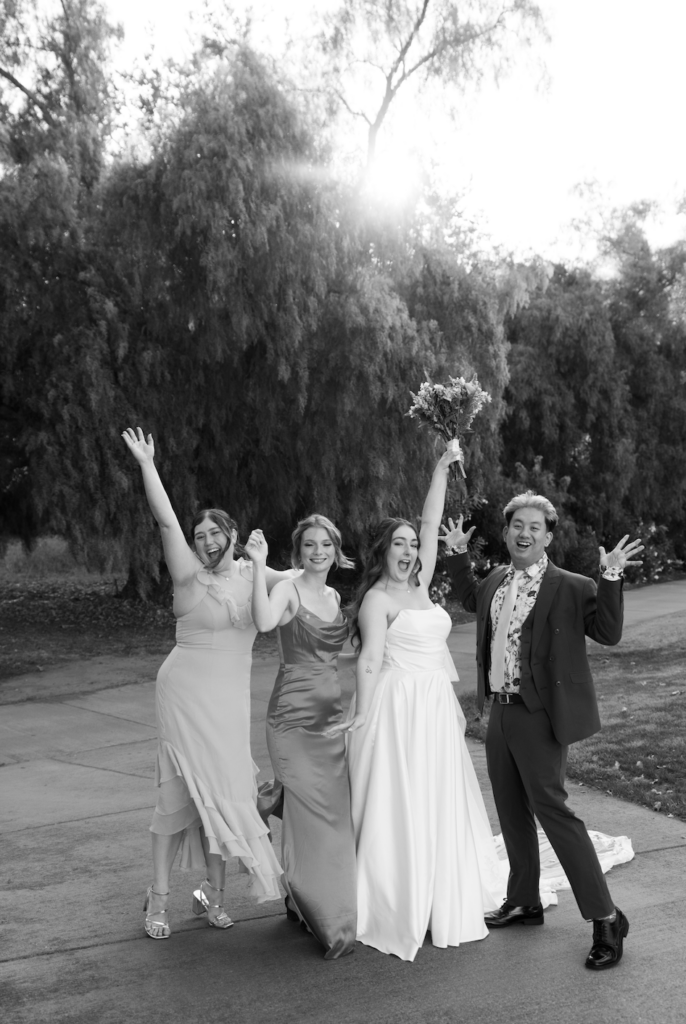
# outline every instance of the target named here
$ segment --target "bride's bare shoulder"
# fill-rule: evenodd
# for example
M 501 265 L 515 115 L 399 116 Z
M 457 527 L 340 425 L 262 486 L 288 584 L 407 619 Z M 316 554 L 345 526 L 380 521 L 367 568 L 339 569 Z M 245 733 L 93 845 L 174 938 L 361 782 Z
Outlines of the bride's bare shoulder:
M 383 586 L 374 586 L 368 590 L 363 599 L 361 606 L 370 611 L 385 610 L 389 608 L 393 603 L 391 597 Z

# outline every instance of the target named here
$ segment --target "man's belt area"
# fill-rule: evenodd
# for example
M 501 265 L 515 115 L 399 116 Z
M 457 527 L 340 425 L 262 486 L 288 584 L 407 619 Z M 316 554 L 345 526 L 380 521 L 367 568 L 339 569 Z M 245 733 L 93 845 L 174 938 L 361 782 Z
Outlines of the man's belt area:
M 500 692 L 495 692 L 491 694 L 495 703 L 506 704 L 523 704 L 524 700 L 520 694 Z

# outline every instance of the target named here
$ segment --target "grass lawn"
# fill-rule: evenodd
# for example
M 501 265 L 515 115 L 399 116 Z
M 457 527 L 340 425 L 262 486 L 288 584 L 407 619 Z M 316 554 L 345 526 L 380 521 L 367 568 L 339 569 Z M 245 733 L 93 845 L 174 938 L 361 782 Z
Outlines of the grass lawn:
M 624 639 L 617 648 L 602 648 L 594 644 L 589 658 L 598 694 L 602 728 L 599 733 L 569 748 L 567 776 L 571 779 L 656 810 L 686 820 L 686 632 L 683 613 L 660 618 L 625 631 Z M 488 710 L 479 718 L 475 698 L 460 698 L 468 721 L 467 734 L 483 741 L 488 720 Z
M 134 656 L 141 654 L 160 654 L 160 664 L 175 644 L 175 621 L 171 609 L 142 604 L 117 597 L 117 582 L 115 577 L 84 574 L 76 575 L 53 574 L 17 578 L 0 572 L 0 680 L 55 667 L 61 664 L 105 655 Z M 254 650 L 256 657 L 277 653 L 274 634 L 257 637 Z

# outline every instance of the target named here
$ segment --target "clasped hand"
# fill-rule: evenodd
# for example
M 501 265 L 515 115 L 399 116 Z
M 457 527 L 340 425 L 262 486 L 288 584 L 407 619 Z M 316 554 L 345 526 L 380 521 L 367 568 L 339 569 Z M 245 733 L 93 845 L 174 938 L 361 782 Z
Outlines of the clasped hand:
M 262 530 L 255 528 L 251 533 L 245 545 L 245 552 L 252 562 L 259 564 L 261 563 L 266 564 L 268 552 L 268 546 Z

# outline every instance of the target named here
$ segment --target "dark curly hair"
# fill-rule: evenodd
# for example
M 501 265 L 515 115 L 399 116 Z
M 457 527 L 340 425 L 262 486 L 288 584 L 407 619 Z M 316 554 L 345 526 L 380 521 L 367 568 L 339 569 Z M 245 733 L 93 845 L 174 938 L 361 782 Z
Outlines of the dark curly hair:
M 406 526 L 413 530 L 419 542 L 419 535 L 415 525 L 405 519 L 388 517 L 382 520 L 374 530 L 369 549 L 365 557 L 361 579 L 355 598 L 347 610 L 350 616 L 352 645 L 356 648 L 361 647 L 361 637 L 359 627 L 359 611 L 365 595 L 382 576 L 386 566 L 386 561 L 394 534 L 398 528 Z M 421 562 L 418 556 L 412 574 L 415 586 L 419 586 L 418 575 L 422 567 Z
M 244 548 L 238 541 L 238 526 L 235 520 L 224 510 L 213 508 L 207 508 L 197 512 L 192 521 L 190 531 L 190 546 L 195 550 L 194 532 L 198 525 L 207 518 L 214 522 L 227 537 L 230 545 L 232 531 L 236 533 L 235 553 L 240 555 L 244 553 Z M 225 551 L 220 551 L 209 564 L 210 569 L 214 569 L 225 555 Z

